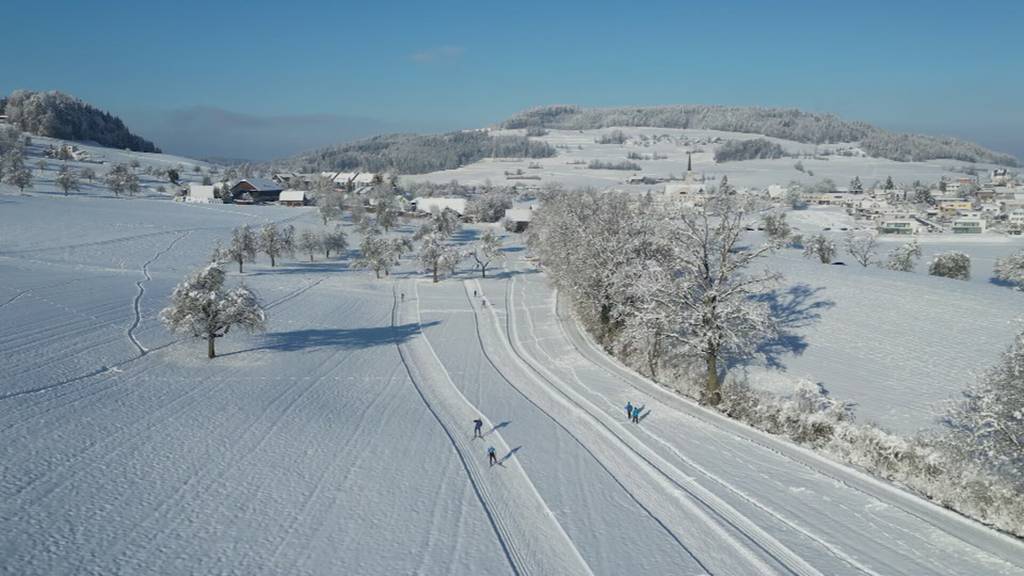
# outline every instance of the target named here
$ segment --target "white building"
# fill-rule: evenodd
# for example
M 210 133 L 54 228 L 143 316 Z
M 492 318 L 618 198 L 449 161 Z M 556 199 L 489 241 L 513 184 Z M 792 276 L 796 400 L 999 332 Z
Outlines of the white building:
M 879 233 L 884 234 L 909 235 L 918 233 L 920 225 L 916 220 L 909 218 L 888 218 L 880 221 L 878 227 Z
M 440 211 L 447 209 L 451 209 L 461 216 L 465 213 L 467 201 L 465 198 L 445 197 L 422 197 L 413 199 L 412 203 L 417 211 L 427 213 L 431 213 L 435 210 Z
M 215 193 L 215 185 L 205 185 L 194 183 L 190 183 L 187 195 L 185 197 L 185 201 L 191 203 L 211 203 L 220 202 Z
M 280 193 L 279 200 L 279 205 L 290 206 L 304 206 L 306 203 L 307 195 L 306 191 L 300 190 L 285 190 Z
M 532 219 L 532 209 L 528 208 L 513 208 L 505 210 L 504 221 L 504 227 L 508 230 L 514 232 L 523 232 L 528 226 Z

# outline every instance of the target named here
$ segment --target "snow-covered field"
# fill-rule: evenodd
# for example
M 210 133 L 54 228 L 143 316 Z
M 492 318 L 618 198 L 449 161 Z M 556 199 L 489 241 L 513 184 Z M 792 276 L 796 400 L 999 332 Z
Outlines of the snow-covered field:
M 139 198 L 114 198 L 97 184 L 64 198 L 54 187 L 47 170 L 28 196 L 0 186 L 0 522 L 0 574 L 625 574 L 1024 574 L 1024 545 L 832 461 L 725 419 L 624 369 L 593 346 L 513 237 L 504 264 L 482 281 L 467 269 L 437 285 L 425 280 L 408 258 L 388 280 L 348 268 L 349 258 L 248 265 L 244 274 L 229 266 L 230 284 L 243 283 L 260 296 L 270 315 L 265 334 L 232 333 L 218 342 L 219 358 L 206 360 L 205 345 L 169 334 L 156 318 L 175 285 L 239 225 L 277 222 L 322 229 L 314 209 L 174 203 L 151 188 Z M 773 349 L 774 366 L 749 369 L 751 379 L 771 387 L 804 376 L 857 405 L 858 416 L 904 431 L 930 425 L 931 407 L 957 392 L 973 374 L 991 364 L 1017 328 L 1012 322 L 1023 295 L 988 282 L 991 261 L 1017 245 L 994 240 L 934 243 L 934 249 L 962 249 L 976 257 L 975 278 L 964 282 L 850 266 L 823 266 L 784 250 L 768 263 L 786 275 L 776 301 L 792 332 Z M 811 209 L 792 220 L 810 228 L 844 223 L 832 212 Z M 626 400 L 646 406 L 639 426 L 621 418 Z M 143 166 L 193 162 L 162 155 L 137 155 Z M 484 419 L 484 439 L 472 439 L 472 418 Z M 494 446 L 501 464 L 487 466 L 487 446 Z M 94 150 L 116 162 L 126 152 Z
M 715 144 L 705 143 L 717 138 L 725 140 L 743 140 L 761 137 L 756 135 L 708 130 L 628 127 L 577 131 L 569 130 L 551 130 L 539 139 L 558 147 L 558 156 L 541 159 L 486 159 L 457 169 L 405 177 L 409 180 L 445 183 L 456 180 L 463 184 L 481 185 L 488 181 L 495 185 L 523 184 L 541 186 L 555 182 L 568 187 L 615 188 L 638 191 L 658 189 L 659 185 L 626 185 L 626 179 L 634 175 L 661 177 L 685 175 L 687 167 L 687 152 L 692 152 L 693 171 L 704 176 L 712 183 L 726 175 L 733 186 L 763 189 L 772 184 L 786 184 L 792 181 L 812 183 L 828 177 L 843 187 L 856 176 L 867 186 L 891 176 L 896 182 L 909 184 L 916 180 L 933 183 L 943 176 L 964 176 L 951 168 L 964 169 L 969 164 L 952 160 L 934 160 L 926 162 L 899 162 L 876 158 L 832 155 L 825 158 L 798 158 L 805 169 L 802 173 L 794 168 L 798 157 L 718 163 L 714 161 Z M 641 171 L 592 169 L 586 166 L 592 160 L 618 163 L 626 160 L 629 152 L 647 156 L 662 155 L 665 159 L 631 160 L 641 166 Z M 780 144 L 790 155 L 821 154 L 828 150 L 837 151 L 842 145 L 814 145 L 772 138 L 767 139 Z M 622 131 L 629 139 L 623 144 L 599 144 L 594 141 L 615 131 Z M 540 179 L 518 180 L 507 179 L 505 173 L 518 171 Z M 648 136 L 650 144 L 646 146 L 640 141 L 640 136 Z M 989 169 L 988 165 L 972 165 L 982 171 Z M 524 133 L 512 130 L 494 133 Z

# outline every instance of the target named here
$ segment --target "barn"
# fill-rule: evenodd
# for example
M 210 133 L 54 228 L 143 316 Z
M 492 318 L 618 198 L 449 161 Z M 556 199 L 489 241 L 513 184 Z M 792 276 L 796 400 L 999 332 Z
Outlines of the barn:
M 275 202 L 279 200 L 279 196 L 283 189 L 281 185 L 271 180 L 263 178 L 245 178 L 236 183 L 230 190 L 232 200 L 236 203 L 251 204 L 256 203 Z
M 306 203 L 306 192 L 301 190 L 285 190 L 280 193 L 279 200 L 279 204 L 285 206 L 304 206 Z

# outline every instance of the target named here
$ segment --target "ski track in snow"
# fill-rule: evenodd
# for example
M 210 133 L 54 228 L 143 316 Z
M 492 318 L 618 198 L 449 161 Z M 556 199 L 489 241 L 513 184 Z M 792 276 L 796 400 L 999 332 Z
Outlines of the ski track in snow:
M 588 408 L 589 401 L 570 392 L 565 385 L 556 383 L 557 378 L 519 347 L 513 312 L 514 308 L 513 291 L 515 276 L 507 283 L 506 310 L 506 336 L 510 351 L 529 372 L 542 380 L 548 387 L 589 417 L 591 421 L 604 430 L 624 449 L 643 462 L 648 472 L 661 477 L 680 492 L 680 502 L 690 507 L 690 511 L 709 528 L 714 531 L 750 563 L 750 568 L 762 574 L 776 571 L 756 555 L 749 552 L 746 545 L 737 540 L 736 533 L 766 555 L 785 571 L 795 575 L 820 575 L 821 573 L 748 519 L 659 456 L 645 447 L 637 448 L 618 431 L 605 421 L 605 416 L 597 410 Z M 492 313 L 496 325 L 500 324 L 492 306 Z
M 512 458 L 509 467 L 504 467 L 504 459 L 498 462 L 502 469 L 488 469 L 494 476 L 489 481 L 472 455 L 472 444 L 467 444 L 462 434 L 456 431 L 454 421 L 470 422 L 473 415 L 481 414 L 456 387 L 422 331 L 422 323 L 417 309 L 417 332 L 408 343 L 395 342 L 409 377 L 425 405 L 448 437 L 460 460 L 477 497 L 491 524 L 514 573 L 521 575 L 534 574 L 592 574 L 591 570 L 534 487 L 523 469 Z M 444 376 L 432 379 L 431 387 L 420 371 L 423 367 L 410 357 L 414 351 L 410 348 L 420 339 L 433 361 L 423 358 L 420 362 L 436 364 Z M 500 452 L 513 453 L 497 431 L 491 444 Z M 396 283 L 392 290 L 395 299 L 392 324 L 397 328 L 400 308 Z M 491 483 L 504 484 L 503 500 L 492 494 Z M 413 279 L 413 301 L 408 304 L 418 306 L 419 300 L 417 284 Z M 437 406 L 437 399 L 448 402 L 443 406 Z
M 1020 555 L 1020 542 L 997 533 L 994 539 L 990 529 L 874 478 L 867 476 L 801 448 L 770 437 L 732 421 L 721 422 L 725 417 L 716 417 L 685 399 L 654 384 L 610 358 L 591 341 L 575 324 L 571 324 L 572 329 L 590 350 L 589 354 L 583 352 L 570 334 L 567 325 L 574 321 L 562 317 L 559 312 L 557 316 L 560 329 L 564 336 L 581 355 L 597 367 L 641 393 L 663 399 L 663 403 L 677 408 L 677 412 L 705 426 L 709 426 L 728 436 L 751 443 L 801 465 L 814 473 L 828 478 L 837 484 L 847 487 L 885 505 L 894 507 L 995 558 L 1012 558 Z M 862 572 L 872 573 L 859 562 L 851 563 L 851 557 L 832 545 L 759 503 L 753 497 L 734 487 L 728 482 L 698 467 L 712 482 L 720 485 L 818 543 L 835 556 Z M 671 450 L 674 456 L 688 461 L 683 455 L 663 439 L 643 429 L 644 434 Z M 965 530 L 949 530 L 949 520 Z M 649 384 L 644 388 L 637 387 L 637 380 Z M 612 409 L 618 410 L 617 404 L 612 403 Z M 920 538 L 918 534 L 909 534 L 913 537 Z
M 480 329 L 480 319 L 478 311 L 474 305 L 469 292 L 469 281 L 464 282 L 465 294 L 475 321 L 476 334 L 481 352 L 488 363 L 503 380 L 522 397 L 546 416 L 573 439 L 579 447 L 588 453 L 594 460 L 629 497 L 639 507 L 659 525 L 669 536 L 700 568 L 709 574 L 713 573 L 694 553 L 666 523 L 638 498 L 604 462 L 573 432 L 549 412 L 539 405 L 507 376 L 496 364 L 484 344 Z M 478 294 L 483 294 L 482 288 L 476 282 Z
M 144 278 L 136 282 L 137 293 L 133 301 L 133 307 L 134 319 L 127 331 L 127 336 L 134 346 L 138 349 L 140 358 L 150 351 L 140 343 L 135 335 L 135 331 L 141 322 L 141 316 L 140 305 L 145 292 L 144 284 L 151 280 L 149 270 L 149 266 L 156 262 L 161 256 L 172 250 L 176 243 L 187 237 L 191 232 L 187 231 L 177 236 L 164 248 L 154 254 L 154 256 L 143 264 L 141 270 Z

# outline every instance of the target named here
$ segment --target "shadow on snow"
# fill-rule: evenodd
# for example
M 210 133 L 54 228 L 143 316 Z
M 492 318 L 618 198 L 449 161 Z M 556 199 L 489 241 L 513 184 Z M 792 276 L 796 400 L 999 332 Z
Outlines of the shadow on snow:
M 420 324 L 405 324 L 405 325 L 347 329 L 338 328 L 310 329 L 269 333 L 261 336 L 262 344 L 248 349 L 222 354 L 224 356 L 264 350 L 284 351 L 288 352 L 324 348 L 331 348 L 355 350 L 385 345 L 401 344 L 420 332 Z M 422 327 L 429 327 L 439 324 L 439 321 L 423 322 Z

